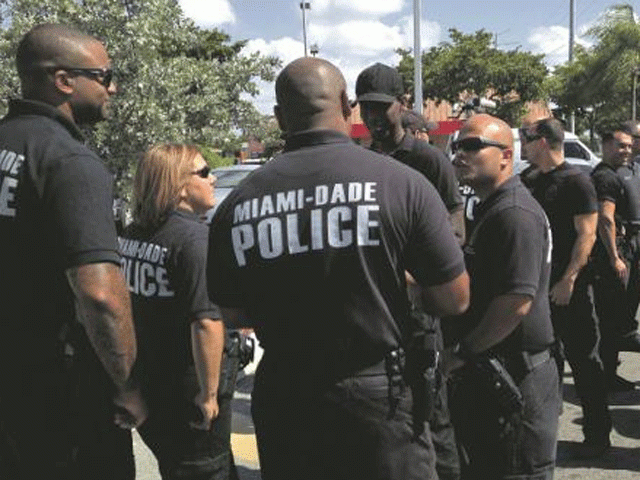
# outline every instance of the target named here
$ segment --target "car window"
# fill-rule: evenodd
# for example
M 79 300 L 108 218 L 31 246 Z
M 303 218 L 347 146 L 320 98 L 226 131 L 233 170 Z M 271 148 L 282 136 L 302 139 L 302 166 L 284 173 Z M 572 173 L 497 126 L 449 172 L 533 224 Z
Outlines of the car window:
M 564 155 L 565 157 L 582 159 L 586 160 L 590 159 L 588 152 L 578 143 L 569 140 L 564 142 Z
M 217 179 L 216 187 L 221 188 L 232 188 L 237 186 L 243 178 L 245 178 L 252 170 L 224 170 L 220 171 L 213 171 Z

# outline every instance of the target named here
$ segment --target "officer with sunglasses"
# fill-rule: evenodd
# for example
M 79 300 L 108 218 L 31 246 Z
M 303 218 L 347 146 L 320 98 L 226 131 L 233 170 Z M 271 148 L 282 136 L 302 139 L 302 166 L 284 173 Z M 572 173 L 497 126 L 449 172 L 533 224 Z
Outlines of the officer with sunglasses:
M 472 186 L 481 200 L 477 208 L 477 222 L 465 248 L 465 261 L 471 277 L 471 304 L 467 312 L 450 325 L 459 327 L 454 333 L 455 344 L 444 353 L 445 370 L 451 373 L 451 413 L 461 453 L 462 479 L 551 479 L 554 471 L 558 420 L 561 402 L 556 364 L 549 351 L 554 339 L 549 310 L 549 279 L 551 264 L 551 233 L 544 211 L 513 172 L 513 138 L 510 127 L 500 119 L 484 114 L 477 114 L 466 121 L 453 147 L 455 154 L 454 163 L 460 182 Z
M 582 457 L 594 457 L 603 454 L 610 446 L 609 434 L 611 429 L 611 420 L 607 403 L 604 371 L 598 348 L 600 334 L 598 323 L 594 315 L 594 303 L 591 268 L 586 268 L 596 237 L 598 213 L 598 203 L 595 188 L 587 175 L 565 161 L 563 150 L 564 130 L 561 122 L 553 118 L 541 118 L 533 115 L 525 118 L 520 133 L 521 143 L 531 164 L 536 166 L 538 170 L 529 187 L 549 218 L 553 236 L 552 264 L 550 290 L 551 311 L 554 330 L 564 348 L 564 353 L 571 367 L 584 415 L 583 431 L 585 439 L 577 454 Z M 558 354 L 559 370 L 564 371 L 564 358 Z
M 101 41 L 67 26 L 42 23 L 27 33 L 18 45 L 16 61 L 23 99 L 10 101 L 9 113 L 0 123 L 0 267 L 4 279 L 0 302 L 0 379 L 2 383 L 0 419 L 3 438 L 0 445 L 12 445 L 0 451 L 3 478 L 96 479 L 134 479 L 134 467 L 130 429 L 142 423 L 147 412 L 132 376 L 136 345 L 128 290 L 121 270 L 112 207 L 112 177 L 101 160 L 85 146 L 79 125 L 90 125 L 107 117 L 111 98 L 115 91 L 109 57 Z

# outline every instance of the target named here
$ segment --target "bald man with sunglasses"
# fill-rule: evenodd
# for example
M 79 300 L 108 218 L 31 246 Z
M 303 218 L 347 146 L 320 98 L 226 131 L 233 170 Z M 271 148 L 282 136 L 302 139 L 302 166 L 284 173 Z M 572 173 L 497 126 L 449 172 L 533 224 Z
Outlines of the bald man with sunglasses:
M 558 420 L 561 402 L 558 386 L 557 368 L 549 350 L 554 340 L 549 307 L 549 279 L 551 264 L 551 233 L 544 211 L 513 172 L 513 139 L 510 127 L 503 121 L 485 114 L 478 114 L 467 120 L 453 146 L 455 153 L 454 165 L 461 183 L 472 187 L 481 200 L 477 208 L 477 222 L 465 248 L 465 261 L 471 277 L 471 306 L 455 323 L 461 327 L 454 333 L 454 345 L 444 352 L 444 369 L 451 373 L 451 413 L 461 453 L 462 479 L 552 479 L 554 470 Z M 494 389 L 499 378 L 499 385 L 512 387 L 507 389 Z
M 0 296 L 0 419 L 3 436 L 0 449 L 1 478 L 69 480 L 84 478 L 114 480 L 135 478 L 130 429 L 142 423 L 147 413 L 132 372 L 137 351 L 128 290 L 121 270 L 113 212 L 112 177 L 103 162 L 87 146 L 78 125 L 91 125 L 109 116 L 110 99 L 116 91 L 109 57 L 101 41 L 65 25 L 41 24 L 28 31 L 18 45 L 16 60 L 23 98 L 10 101 L 8 114 L 0 123 L 0 267 L 5 281 Z

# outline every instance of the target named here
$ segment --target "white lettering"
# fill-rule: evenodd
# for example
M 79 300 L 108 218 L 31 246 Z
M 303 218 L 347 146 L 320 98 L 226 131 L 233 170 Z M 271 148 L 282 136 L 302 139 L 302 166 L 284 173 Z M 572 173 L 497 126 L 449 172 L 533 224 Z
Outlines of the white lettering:
M 329 195 L 328 194 L 328 186 L 324 185 L 318 185 L 315 189 L 315 205 L 318 206 L 326 204 L 328 200 Z
M 276 194 L 276 210 L 278 213 L 283 212 L 287 212 L 292 211 L 296 209 L 296 200 L 295 191 L 290 191 L 288 192 L 280 192 Z
M 378 246 L 380 243 L 379 239 L 373 239 L 371 235 L 373 228 L 379 233 L 379 221 L 370 219 L 370 212 L 379 212 L 379 205 L 359 205 L 357 208 L 357 246 Z
M 290 214 L 286 216 L 287 224 L 288 251 L 292 254 L 296 254 L 306 252 L 310 249 L 307 245 L 301 245 L 299 236 L 298 215 L 296 214 Z
M 376 183 L 374 182 L 366 182 L 365 185 L 364 200 L 368 202 L 375 202 L 376 200 Z
M 232 244 L 238 265 L 242 267 L 246 265 L 246 257 L 244 253 L 255 245 L 254 233 L 252 227 L 249 225 L 242 225 L 231 228 Z
M 273 207 L 273 202 L 270 196 L 265 196 L 262 200 L 262 206 L 260 210 L 260 217 L 263 217 L 267 215 L 273 215 L 275 212 L 274 205 Z
M 276 218 L 270 218 L 260 221 L 257 226 L 258 234 L 258 243 L 261 256 L 265 259 L 272 259 L 278 257 L 283 253 L 284 249 L 282 226 L 281 221 Z
M 342 203 L 346 203 L 347 198 L 344 190 L 344 186 L 341 184 L 336 184 L 334 186 L 331 198 L 331 204 Z
M 311 246 L 312 250 L 320 250 L 324 247 L 323 236 L 323 232 L 322 209 L 315 209 L 311 211 Z
M 363 187 L 361 183 L 352 182 L 348 184 L 348 201 L 354 203 L 352 202 L 357 202 L 362 199 Z
M 233 223 L 236 224 L 244 221 L 248 221 L 250 218 L 250 201 L 246 201 L 241 204 L 235 205 L 234 210 L 234 216 Z
M 328 243 L 331 247 L 338 248 L 343 248 L 352 244 L 353 240 L 353 234 L 351 230 L 343 229 L 341 231 L 341 223 L 352 219 L 352 212 L 350 208 L 345 206 L 346 207 L 336 207 L 329 210 L 327 214 Z
M 15 189 L 19 181 L 15 178 L 9 177 L 4 177 L 0 186 L 0 216 L 15 217 L 16 213 L 15 206 L 13 203 L 15 199 Z

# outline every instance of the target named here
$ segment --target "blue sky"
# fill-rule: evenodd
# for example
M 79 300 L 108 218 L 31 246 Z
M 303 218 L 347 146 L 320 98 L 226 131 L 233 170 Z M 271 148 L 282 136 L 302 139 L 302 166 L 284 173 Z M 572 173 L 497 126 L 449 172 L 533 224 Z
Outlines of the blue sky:
M 496 34 L 498 47 L 507 50 L 518 48 L 535 53 L 543 53 L 549 67 L 564 62 L 568 57 L 569 23 L 569 0 L 422 0 L 421 42 L 424 49 L 449 39 L 447 29 L 455 28 L 469 34 L 482 28 Z M 354 95 L 353 90 L 357 74 L 365 67 L 378 61 L 392 65 L 397 64 L 396 48 L 413 48 L 413 0 L 309 0 L 312 9 L 306 11 L 308 44 L 317 44 L 320 56 L 333 62 L 342 70 L 347 80 L 350 96 Z M 302 15 L 298 0 L 178 0 L 186 14 L 200 26 L 217 27 L 230 34 L 233 40 L 249 40 L 246 51 L 279 56 L 285 64 L 303 54 Z M 576 0 L 576 33 L 578 42 L 589 44 L 590 39 L 583 34 L 607 7 L 624 1 L 608 0 Z M 260 84 L 262 94 L 254 100 L 261 112 L 270 113 L 274 102 L 273 84 Z M 640 1 L 629 2 L 635 9 L 640 8 Z

